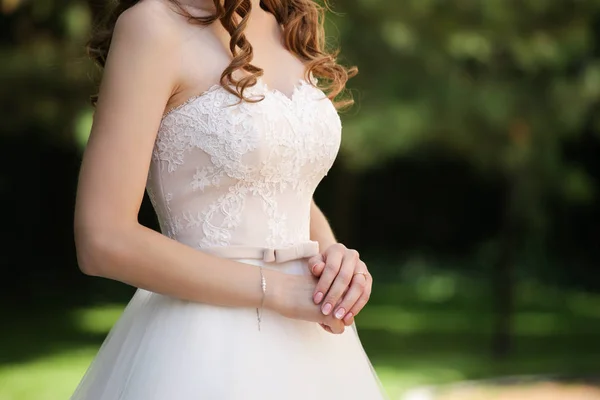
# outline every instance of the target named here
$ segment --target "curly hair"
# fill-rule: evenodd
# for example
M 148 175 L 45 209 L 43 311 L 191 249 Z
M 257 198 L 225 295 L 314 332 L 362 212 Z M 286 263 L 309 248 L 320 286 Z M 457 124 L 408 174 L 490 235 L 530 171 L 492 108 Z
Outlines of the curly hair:
M 327 2 L 322 6 L 311 0 L 261 0 L 260 7 L 273 14 L 278 22 L 283 28 L 284 44 L 287 49 L 301 59 L 307 66 L 307 75 L 311 75 L 319 79 L 319 86 L 339 109 L 354 104 L 350 95 L 338 96 L 345 92 L 346 82 L 358 72 L 356 67 L 345 67 L 337 63 L 339 49 L 330 50 L 326 48 L 324 29 L 324 15 L 327 8 Z M 214 14 L 202 17 L 191 16 L 176 0 L 167 0 L 175 5 L 190 22 L 203 25 L 210 25 L 218 20 L 230 35 L 229 48 L 232 55 L 232 61 L 222 73 L 220 83 L 224 88 L 242 100 L 251 101 L 244 97 L 245 88 L 255 85 L 259 77 L 263 75 L 263 70 L 252 64 L 253 56 L 253 47 L 244 34 L 252 9 L 252 0 L 213 0 L 216 10 Z M 96 31 L 88 43 L 88 54 L 100 67 L 104 67 L 117 20 L 122 13 L 142 0 L 118 0 L 116 5 Z M 237 69 L 246 72 L 241 79 L 237 80 L 232 76 Z M 97 95 L 92 97 L 93 105 L 97 100 Z

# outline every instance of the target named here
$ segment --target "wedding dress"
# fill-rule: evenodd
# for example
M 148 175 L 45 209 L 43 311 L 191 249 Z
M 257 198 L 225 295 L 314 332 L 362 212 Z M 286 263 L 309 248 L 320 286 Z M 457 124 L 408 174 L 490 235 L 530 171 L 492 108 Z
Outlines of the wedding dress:
M 339 148 L 341 136 L 340 119 L 334 106 L 313 83 L 301 79 L 290 96 L 270 88 L 260 78 L 257 84 L 246 89 L 245 96 L 262 100 L 256 103 L 242 102 L 218 84 L 166 113 L 162 119 L 153 153 L 146 187 L 164 235 L 200 250 L 293 274 L 309 274 L 305 258 L 318 253 L 317 243 L 309 239 L 310 208 L 313 191 L 332 165 Z M 256 309 L 219 307 L 185 301 L 138 289 L 119 320 L 109 334 L 71 399 L 78 400 L 376 400 L 386 397 L 359 340 L 354 325 L 340 335 L 330 334 L 315 323 L 289 319 L 265 310 L 258 331 Z

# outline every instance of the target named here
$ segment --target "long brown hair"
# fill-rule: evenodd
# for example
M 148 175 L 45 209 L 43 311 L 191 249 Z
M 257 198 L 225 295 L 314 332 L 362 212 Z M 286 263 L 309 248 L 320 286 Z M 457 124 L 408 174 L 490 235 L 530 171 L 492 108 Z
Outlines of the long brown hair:
M 347 80 L 357 73 L 356 67 L 347 68 L 337 63 L 338 49 L 331 50 L 326 48 L 324 29 L 324 14 L 327 8 L 327 2 L 322 6 L 311 0 L 260 0 L 261 7 L 274 15 L 278 23 L 283 27 L 284 43 L 287 49 L 306 63 L 308 74 L 319 78 L 319 86 L 339 108 L 351 105 L 353 101 L 349 95 L 340 96 L 344 91 Z M 263 70 L 252 64 L 253 48 L 244 33 L 252 8 L 252 0 L 213 0 L 216 10 L 213 15 L 202 17 L 195 17 L 186 12 L 176 0 L 169 0 L 193 23 L 208 25 L 218 20 L 231 36 L 229 46 L 233 59 L 221 76 L 220 82 L 223 87 L 243 100 L 247 100 L 243 94 L 245 87 L 256 85 L 258 77 L 263 76 Z M 102 68 L 104 67 L 117 18 L 124 12 L 142 0 L 118 0 L 116 6 L 94 34 L 88 44 L 88 54 Z M 233 79 L 233 73 L 238 70 L 246 72 L 240 80 Z M 98 96 L 94 96 L 91 101 L 95 104 Z

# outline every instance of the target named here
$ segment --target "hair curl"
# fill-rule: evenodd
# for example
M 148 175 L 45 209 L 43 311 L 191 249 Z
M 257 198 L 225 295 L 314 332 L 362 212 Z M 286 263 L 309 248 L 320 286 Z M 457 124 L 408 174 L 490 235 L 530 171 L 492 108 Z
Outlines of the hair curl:
M 273 14 L 278 22 L 283 28 L 284 43 L 286 48 L 307 64 L 307 74 L 319 78 L 319 86 L 339 109 L 354 104 L 350 95 L 338 96 L 345 92 L 346 82 L 358 72 L 356 67 L 347 68 L 337 63 L 338 49 L 330 50 L 326 48 L 324 29 L 324 14 L 327 7 L 326 0 L 323 7 L 312 0 L 261 0 L 260 7 Z M 176 0 L 169 0 L 193 23 L 208 25 L 218 20 L 230 35 L 229 48 L 233 57 L 231 62 L 221 75 L 220 82 L 223 87 L 243 100 L 249 101 L 243 94 L 246 87 L 255 85 L 259 77 L 263 75 L 263 70 L 252 64 L 253 56 L 253 47 L 244 34 L 252 9 L 252 0 L 213 0 L 216 10 L 214 14 L 202 17 L 191 16 Z M 117 19 L 125 11 L 142 0 L 117 0 L 116 5 L 90 39 L 87 46 L 89 55 L 102 69 L 105 64 Z M 232 76 L 237 69 L 246 72 L 238 81 Z M 96 105 L 97 95 L 92 97 L 92 103 Z

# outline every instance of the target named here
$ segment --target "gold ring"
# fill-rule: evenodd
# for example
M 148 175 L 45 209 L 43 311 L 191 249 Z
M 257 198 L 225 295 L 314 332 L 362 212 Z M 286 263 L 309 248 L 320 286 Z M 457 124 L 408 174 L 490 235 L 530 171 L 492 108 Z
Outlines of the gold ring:
M 365 278 L 366 279 L 368 278 L 368 274 L 365 272 L 355 272 L 353 275 L 353 277 L 357 275 L 363 275 Z

